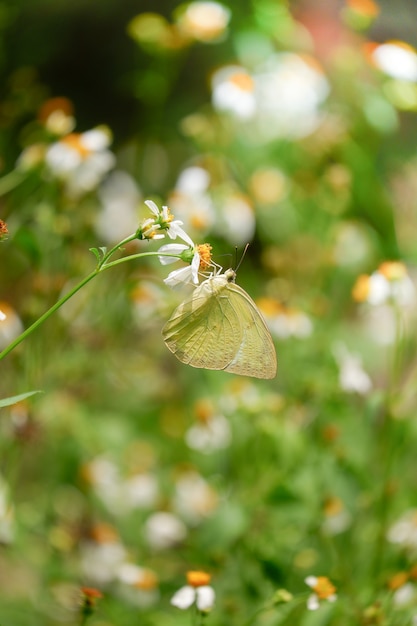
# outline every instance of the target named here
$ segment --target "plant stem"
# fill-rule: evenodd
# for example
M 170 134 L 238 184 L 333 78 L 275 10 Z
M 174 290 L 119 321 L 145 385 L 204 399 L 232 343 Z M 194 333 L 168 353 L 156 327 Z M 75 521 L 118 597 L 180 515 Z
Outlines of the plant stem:
M 83 287 L 101 272 L 120 264 L 131 260 L 149 256 L 162 256 L 177 257 L 181 256 L 170 253 L 163 253 L 154 251 L 139 253 L 120 258 L 112 262 L 106 262 L 116 250 L 125 244 L 135 239 L 135 235 L 131 235 L 106 253 L 94 271 L 89 274 L 78 283 L 30 326 L 5 348 L 0 354 L 0 361 L 5 357 L 54 313 Z
M 24 174 L 22 171 L 15 169 L 10 172 L 4 176 L 0 179 L 0 196 L 4 195 L 16 187 L 22 182 L 24 178 Z

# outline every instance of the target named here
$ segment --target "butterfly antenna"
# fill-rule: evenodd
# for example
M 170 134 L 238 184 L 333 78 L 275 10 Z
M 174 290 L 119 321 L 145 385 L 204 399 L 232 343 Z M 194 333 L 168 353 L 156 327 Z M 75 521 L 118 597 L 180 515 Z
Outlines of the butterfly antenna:
M 249 247 L 249 243 L 247 243 L 245 247 L 239 262 L 236 267 L 235 270 L 235 272 L 237 272 L 242 263 L 243 260 Z M 237 260 L 237 246 L 236 248 L 236 262 Z

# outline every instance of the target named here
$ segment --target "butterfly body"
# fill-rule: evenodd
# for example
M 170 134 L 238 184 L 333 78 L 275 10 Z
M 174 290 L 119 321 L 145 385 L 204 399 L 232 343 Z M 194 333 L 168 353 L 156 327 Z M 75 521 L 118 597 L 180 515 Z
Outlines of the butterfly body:
M 181 362 L 199 368 L 219 370 L 260 378 L 273 378 L 276 374 L 276 355 L 271 335 L 263 318 L 253 301 L 245 291 L 235 283 L 235 271 L 228 270 L 223 274 L 217 274 L 203 281 L 185 301 L 178 306 L 162 330 L 163 337 L 167 346 Z

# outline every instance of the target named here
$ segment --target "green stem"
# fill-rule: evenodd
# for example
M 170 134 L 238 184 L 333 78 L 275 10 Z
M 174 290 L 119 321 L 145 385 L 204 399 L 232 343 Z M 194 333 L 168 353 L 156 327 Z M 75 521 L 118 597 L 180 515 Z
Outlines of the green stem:
M 107 253 L 100 262 L 97 268 L 78 283 L 30 326 L 0 353 L 0 361 L 5 357 L 54 313 L 83 287 L 101 272 L 120 264 L 131 260 L 149 256 L 167 256 L 180 258 L 180 256 L 170 253 L 163 253 L 155 251 L 139 253 L 118 259 L 112 262 L 106 262 L 115 251 L 125 244 L 135 239 L 135 234 L 127 238 L 118 244 Z
M 16 169 L 10 172 L 6 175 L 0 179 L 0 196 L 4 195 L 19 185 L 23 181 L 24 177 L 24 172 Z
M 96 269 L 76 285 L 67 293 L 61 298 L 49 309 L 30 326 L 0 353 L 0 361 L 6 356 L 18 345 L 35 330 L 78 291 L 98 274 L 100 270 Z

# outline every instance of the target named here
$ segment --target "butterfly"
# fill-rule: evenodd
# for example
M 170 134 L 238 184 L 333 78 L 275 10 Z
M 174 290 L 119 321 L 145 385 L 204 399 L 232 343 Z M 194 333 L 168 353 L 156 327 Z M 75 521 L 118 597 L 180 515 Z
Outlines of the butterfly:
M 247 293 L 235 283 L 236 274 L 234 270 L 229 269 L 222 273 L 218 273 L 203 281 L 184 302 L 177 307 L 163 328 L 162 333 L 166 346 L 180 361 L 193 367 L 224 371 L 264 379 L 275 378 L 277 366 L 276 353 L 270 332 L 262 315 L 256 305 Z

